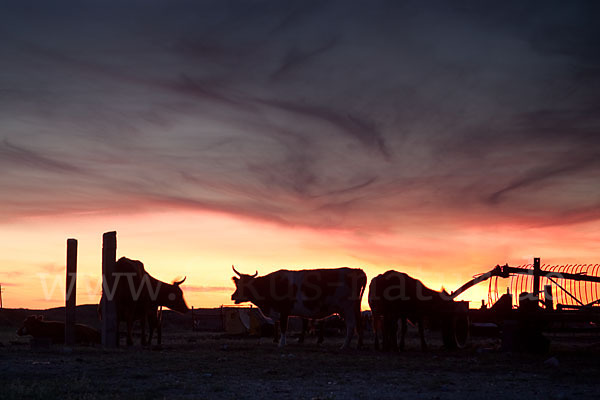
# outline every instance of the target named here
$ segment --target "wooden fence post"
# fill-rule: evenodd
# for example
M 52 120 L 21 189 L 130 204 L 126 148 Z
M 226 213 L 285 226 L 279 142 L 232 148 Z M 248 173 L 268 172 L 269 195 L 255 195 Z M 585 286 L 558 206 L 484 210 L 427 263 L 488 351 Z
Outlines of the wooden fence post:
M 76 309 L 76 291 L 77 269 L 77 246 L 78 244 L 76 239 L 67 239 L 66 279 L 65 312 L 65 328 L 64 337 L 66 346 L 71 346 L 75 344 L 75 331 Z
M 118 346 L 118 328 L 116 312 L 114 301 L 115 289 L 115 277 L 116 251 L 117 242 L 115 231 L 103 233 L 102 262 L 102 345 L 107 348 L 114 348 Z

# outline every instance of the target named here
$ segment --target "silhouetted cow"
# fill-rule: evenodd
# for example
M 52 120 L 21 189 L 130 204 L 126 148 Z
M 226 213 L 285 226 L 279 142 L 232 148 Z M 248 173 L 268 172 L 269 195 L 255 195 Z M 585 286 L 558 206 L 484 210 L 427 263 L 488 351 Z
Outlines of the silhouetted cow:
M 30 335 L 36 338 L 44 338 L 49 339 L 56 344 L 64 343 L 65 335 L 65 323 L 60 321 L 46 321 L 41 315 L 37 316 L 31 315 L 25 319 L 21 328 L 17 332 L 18 336 Z M 95 329 L 87 325 L 81 324 L 75 324 L 75 342 L 79 344 L 100 344 L 100 333 Z
M 324 318 L 336 313 L 343 317 L 346 322 L 346 338 L 342 348 L 348 348 L 356 328 L 359 336 L 359 346 L 362 345 L 362 327 L 360 323 L 360 308 L 362 296 L 366 285 L 366 274 L 360 269 L 352 269 L 348 268 L 304 270 L 296 271 L 280 270 L 258 278 L 258 271 L 253 275 L 240 274 L 233 266 L 233 271 L 240 277 L 233 277 L 236 289 L 231 298 L 236 304 L 249 301 L 259 307 L 264 314 L 280 322 L 281 335 L 279 345 L 284 346 L 286 342 L 287 321 L 289 316 L 296 316 L 313 319 Z
M 429 289 L 419 281 L 403 273 L 390 270 L 372 279 L 370 283 L 368 299 L 372 314 L 375 339 L 375 347 L 379 349 L 378 331 L 382 331 L 384 350 L 398 350 L 397 337 L 398 319 L 402 320 L 402 329 L 400 345 L 400 349 L 403 349 L 407 324 L 407 319 L 418 325 L 422 351 L 427 348 L 424 336 L 423 317 L 432 317 L 444 318 L 456 310 L 456 304 L 445 291 L 439 292 Z
M 142 262 L 122 257 L 117 262 L 115 266 L 115 280 L 114 299 L 118 322 L 125 321 L 127 325 L 127 345 L 133 345 L 132 330 L 134 321 L 139 320 L 141 324 L 142 336 L 142 345 L 151 344 L 154 329 L 157 329 L 159 345 L 161 340 L 162 332 L 160 325 L 161 314 L 159 310 L 159 306 L 165 306 L 175 311 L 182 313 L 190 311 L 183 297 L 183 293 L 180 286 L 186 279 L 170 284 L 155 279 L 146 272 Z M 149 339 L 146 343 L 145 330 L 146 320 L 149 325 Z

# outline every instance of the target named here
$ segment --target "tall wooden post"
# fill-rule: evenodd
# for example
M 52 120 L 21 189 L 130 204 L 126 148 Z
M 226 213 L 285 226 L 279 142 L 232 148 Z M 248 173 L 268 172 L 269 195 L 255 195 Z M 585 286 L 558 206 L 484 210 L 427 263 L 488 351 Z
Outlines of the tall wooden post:
M 2 288 L 0 283 L 0 309 L 4 308 L 3 307 L 2 298 Z
M 77 267 L 77 246 L 78 244 L 76 239 L 67 239 L 66 279 L 65 313 L 65 346 L 71 346 L 75 344 L 75 331 L 76 309 L 76 289 Z
M 114 301 L 115 287 L 115 280 L 116 248 L 117 244 L 116 239 L 116 232 L 107 232 L 103 234 L 102 263 L 102 340 L 102 346 L 109 348 L 115 348 L 118 344 L 118 332 L 117 319 Z
M 540 258 L 534 258 L 533 272 L 534 276 L 533 283 L 532 294 L 534 298 L 539 300 L 540 294 L 540 279 L 541 271 L 540 262 Z

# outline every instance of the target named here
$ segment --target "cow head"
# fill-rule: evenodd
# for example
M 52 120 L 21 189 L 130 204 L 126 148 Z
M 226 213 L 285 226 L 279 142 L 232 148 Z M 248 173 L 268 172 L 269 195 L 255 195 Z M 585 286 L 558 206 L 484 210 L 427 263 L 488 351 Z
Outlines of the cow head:
M 171 309 L 178 312 L 183 313 L 190 311 L 188 307 L 183 296 L 183 293 L 180 287 L 180 285 L 186 280 L 185 276 L 182 280 L 178 281 L 174 281 L 172 285 L 167 285 L 167 302 L 166 306 Z
M 236 290 L 231 297 L 235 304 L 237 304 L 248 301 L 251 301 L 251 298 L 249 297 L 252 283 L 258 274 L 257 270 L 254 275 L 250 275 L 244 274 L 238 272 L 232 264 L 232 270 L 239 276 L 232 278 L 236 286 Z

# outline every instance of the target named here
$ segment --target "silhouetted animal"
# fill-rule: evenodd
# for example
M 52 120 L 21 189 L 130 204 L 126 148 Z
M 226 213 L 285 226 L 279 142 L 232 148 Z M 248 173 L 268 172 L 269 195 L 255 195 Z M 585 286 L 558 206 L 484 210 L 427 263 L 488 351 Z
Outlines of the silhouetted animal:
M 423 317 L 430 316 L 441 318 L 455 310 L 455 304 L 444 290 L 440 292 L 429 289 L 419 281 L 403 273 L 390 270 L 374 278 L 370 281 L 368 300 L 372 313 L 376 349 L 379 349 L 379 342 L 378 333 L 382 331 L 384 350 L 398 350 L 397 336 L 398 320 L 402 320 L 402 327 L 401 338 L 399 347 L 403 350 L 407 323 L 407 319 L 418 324 L 422 350 L 426 350 L 427 346 L 424 337 Z
M 65 323 L 60 321 L 50 321 L 44 320 L 43 316 L 30 315 L 25 319 L 22 326 L 17 332 L 18 336 L 30 335 L 36 338 L 46 338 L 51 340 L 54 344 L 64 343 L 65 335 Z M 87 325 L 81 324 L 75 324 L 75 341 L 79 344 L 100 344 L 100 333 L 95 329 Z
M 159 345 L 162 335 L 159 318 L 162 314 L 159 310 L 159 306 L 165 306 L 175 311 L 182 313 L 190 311 L 183 297 L 183 293 L 180 286 L 185 280 L 168 284 L 154 278 L 147 273 L 142 262 L 122 257 L 117 262 L 115 268 L 115 280 L 114 299 L 118 323 L 125 320 L 127 327 L 127 345 L 133 345 L 132 330 L 134 321 L 139 320 L 141 324 L 142 336 L 142 345 L 151 344 L 154 329 L 157 329 Z M 147 343 L 145 335 L 145 321 L 149 323 L 149 337 Z
M 304 270 L 296 271 L 280 270 L 258 278 L 258 271 L 253 275 L 240 274 L 233 266 L 233 271 L 240 277 L 233 277 L 236 289 L 231 298 L 236 304 L 249 301 L 259 307 L 264 314 L 280 322 L 281 335 L 279 345 L 284 346 L 286 342 L 287 319 L 290 315 L 313 319 L 320 319 L 336 313 L 343 317 L 346 322 L 346 338 L 342 348 L 348 348 L 356 328 L 359 338 L 359 346 L 362 345 L 362 327 L 360 323 L 360 305 L 366 282 L 366 274 L 360 269 L 352 269 L 348 268 Z

